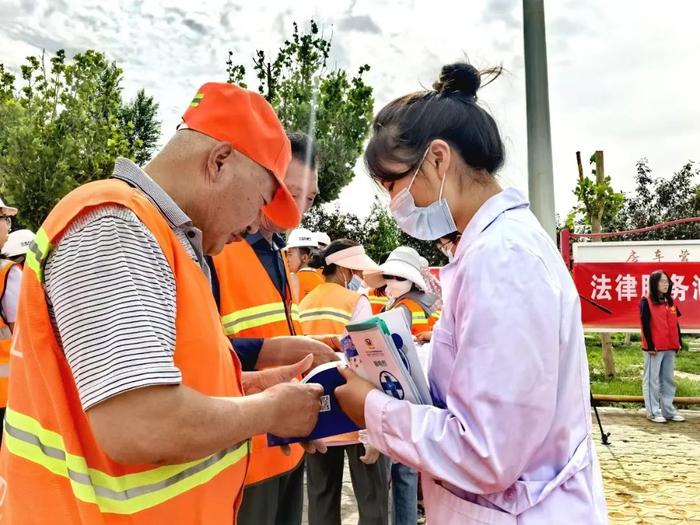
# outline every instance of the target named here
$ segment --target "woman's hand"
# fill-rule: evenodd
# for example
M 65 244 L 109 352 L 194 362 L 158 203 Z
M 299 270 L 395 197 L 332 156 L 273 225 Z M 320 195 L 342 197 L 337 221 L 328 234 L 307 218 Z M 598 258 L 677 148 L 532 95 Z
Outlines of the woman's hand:
M 346 381 L 345 385 L 340 386 L 335 389 L 335 396 L 341 408 L 348 417 L 360 428 L 366 428 L 364 415 L 365 401 L 368 394 L 375 389 L 374 385 L 361 378 L 345 365 L 338 365 L 339 371 Z
M 380 457 L 380 453 L 378 449 L 369 444 L 364 444 L 365 454 L 359 458 L 364 464 L 368 465 L 372 465 L 376 463 Z

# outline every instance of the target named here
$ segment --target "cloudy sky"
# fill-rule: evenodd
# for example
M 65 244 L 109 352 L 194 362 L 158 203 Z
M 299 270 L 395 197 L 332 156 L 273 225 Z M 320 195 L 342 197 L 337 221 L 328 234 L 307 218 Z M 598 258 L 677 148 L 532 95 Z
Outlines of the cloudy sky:
M 442 2 L 415 0 L 297 1 L 131 0 L 98 3 L 75 0 L 0 0 L 0 62 L 16 70 L 27 55 L 64 48 L 69 55 L 91 48 L 103 51 L 125 70 L 124 89 L 128 97 L 142 86 L 158 100 L 165 134 L 174 129 L 182 111 L 200 83 L 226 79 L 225 62 L 230 49 L 248 64 L 256 48 L 273 52 L 290 33 L 293 20 L 303 25 L 313 16 L 333 40 L 332 65 L 354 71 L 365 62 L 372 66 L 367 79 L 374 89 L 377 109 L 397 96 L 431 84 L 442 64 L 468 57 L 479 68 L 502 63 L 508 73 L 480 92 L 480 101 L 494 114 L 506 141 L 508 160 L 500 175 L 504 184 L 527 190 L 526 129 L 522 21 L 522 3 L 518 0 L 477 0 Z M 556 208 L 563 216 L 573 204 L 572 190 L 576 179 L 575 151 L 582 150 L 586 159 L 596 148 L 605 150 L 607 171 L 619 189 L 632 189 L 635 161 L 647 156 L 655 173 L 669 175 L 689 160 L 700 161 L 700 3 L 694 0 L 653 1 L 643 0 L 548 0 L 546 9 Z M 359 175 L 341 196 L 344 208 L 356 210 L 372 187 L 358 166 Z

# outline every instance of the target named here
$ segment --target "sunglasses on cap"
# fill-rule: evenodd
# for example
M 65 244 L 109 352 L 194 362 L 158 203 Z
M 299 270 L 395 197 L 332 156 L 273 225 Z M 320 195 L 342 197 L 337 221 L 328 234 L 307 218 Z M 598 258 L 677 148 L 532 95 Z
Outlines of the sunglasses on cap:
M 383 273 L 382 278 L 385 280 L 394 280 L 399 282 L 403 282 L 407 280 L 406 278 L 395 276 L 384 274 Z

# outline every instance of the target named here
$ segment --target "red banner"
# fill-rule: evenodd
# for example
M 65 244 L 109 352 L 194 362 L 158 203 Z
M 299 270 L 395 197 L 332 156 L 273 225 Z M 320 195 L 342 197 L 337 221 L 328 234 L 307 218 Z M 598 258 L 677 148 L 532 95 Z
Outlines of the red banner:
M 581 298 L 583 323 L 585 327 L 606 328 L 640 328 L 639 304 L 641 297 L 648 295 L 649 277 L 652 272 L 662 269 L 672 278 L 672 296 L 682 315 L 680 322 L 682 330 L 700 331 L 700 262 L 661 263 L 655 262 L 650 263 L 640 262 L 630 263 L 587 262 L 574 264 L 573 277 Z M 608 314 L 603 308 L 609 310 Z

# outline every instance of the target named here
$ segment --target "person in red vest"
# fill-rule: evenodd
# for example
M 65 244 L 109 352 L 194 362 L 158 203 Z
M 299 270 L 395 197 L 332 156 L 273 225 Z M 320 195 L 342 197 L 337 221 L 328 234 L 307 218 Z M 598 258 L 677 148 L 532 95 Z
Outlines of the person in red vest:
M 669 420 L 679 422 L 686 421 L 678 412 L 673 404 L 676 388 L 674 380 L 675 356 L 681 348 L 681 338 L 678 318 L 681 314 L 673 300 L 671 292 L 672 285 L 669 276 L 662 270 L 657 270 L 650 275 L 648 296 L 641 299 L 640 308 L 642 335 L 642 347 L 644 354 L 643 391 L 647 418 L 656 423 L 665 423 Z
M 222 329 L 204 257 L 258 229 L 263 215 L 289 229 L 299 223 L 299 209 L 282 181 L 291 157 L 290 143 L 270 104 L 260 95 L 231 84 L 207 83 L 198 90 L 182 117 L 183 123 L 162 150 L 143 169 L 124 157 L 116 160 L 113 177 L 80 186 L 62 199 L 47 216 L 27 254 L 10 357 L 11 373 L 0 462 L 0 514 L 3 524 L 49 523 L 59 525 L 235 524 L 250 455 L 252 436 L 268 432 L 290 436 L 308 434 L 316 424 L 323 388 L 289 381 L 310 367 L 312 355 L 286 368 L 245 373 Z

